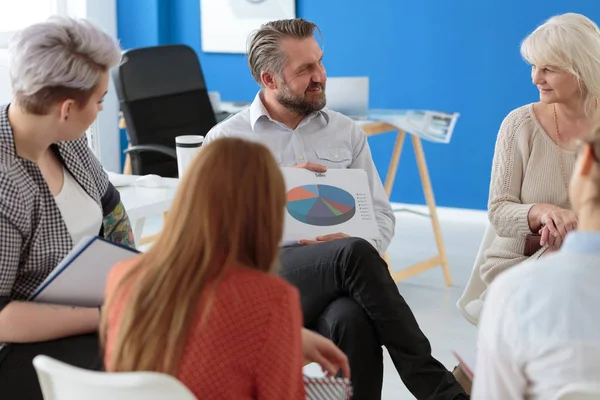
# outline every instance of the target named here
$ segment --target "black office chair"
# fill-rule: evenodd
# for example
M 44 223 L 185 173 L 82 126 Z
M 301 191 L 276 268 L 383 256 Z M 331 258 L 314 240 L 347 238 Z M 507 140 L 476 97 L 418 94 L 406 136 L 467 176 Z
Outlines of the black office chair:
M 175 137 L 182 135 L 205 135 L 217 122 L 208 95 L 201 67 L 197 56 L 193 49 L 184 45 L 165 45 L 153 47 L 124 50 L 121 64 L 112 70 L 112 74 L 127 130 L 130 146 L 125 152 L 129 154 L 133 174 L 138 175 L 155 174 L 165 177 L 174 177 L 178 176 L 175 145 Z

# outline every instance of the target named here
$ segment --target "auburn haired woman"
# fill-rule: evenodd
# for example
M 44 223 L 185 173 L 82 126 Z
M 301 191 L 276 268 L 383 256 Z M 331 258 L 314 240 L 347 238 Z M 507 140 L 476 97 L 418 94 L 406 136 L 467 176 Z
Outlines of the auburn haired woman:
M 107 300 L 101 330 L 106 347 L 105 364 L 108 371 L 156 371 L 174 375 L 199 398 L 272 399 L 304 399 L 303 362 L 303 341 L 310 342 L 316 338 L 303 330 L 298 290 L 273 273 L 282 236 L 285 200 L 284 180 L 275 161 L 265 146 L 238 139 L 220 139 L 204 147 L 186 172 L 160 237 L 147 253 L 115 266 L 107 282 Z M 315 352 L 331 359 L 332 342 L 327 342 L 328 350 Z M 305 347 L 304 353 L 309 362 L 311 356 Z

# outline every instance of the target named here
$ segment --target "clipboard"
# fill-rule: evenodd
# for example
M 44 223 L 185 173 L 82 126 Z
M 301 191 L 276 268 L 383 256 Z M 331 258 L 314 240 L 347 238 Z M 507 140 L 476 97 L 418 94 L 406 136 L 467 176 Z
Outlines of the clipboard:
M 139 254 L 137 250 L 121 245 L 113 243 L 101 237 L 88 237 L 81 240 L 67 255 L 42 283 L 30 297 L 30 301 L 81 307 L 98 307 L 104 303 L 106 281 L 112 267 L 118 262 L 132 258 Z

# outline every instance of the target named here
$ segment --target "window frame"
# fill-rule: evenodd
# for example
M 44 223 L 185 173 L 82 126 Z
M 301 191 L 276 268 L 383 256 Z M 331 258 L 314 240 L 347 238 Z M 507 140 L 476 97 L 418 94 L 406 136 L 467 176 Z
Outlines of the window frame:
M 88 131 L 89 144 L 107 171 L 122 172 L 121 159 L 120 132 L 118 124 L 119 103 L 112 82 L 109 90 L 104 100 L 104 111 L 99 114 L 97 119 Z M 112 36 L 117 37 L 117 0 L 53 0 L 55 4 L 56 14 L 70 16 L 76 18 L 85 18 L 91 20 Z M 6 47 L 0 46 L 0 72 L 9 72 L 5 69 L 8 62 L 8 51 Z M 9 40 L 14 32 L 0 31 L 0 35 L 4 33 L 10 33 Z
M 69 0 L 46 0 L 52 3 L 52 15 L 62 15 L 66 16 L 70 15 Z M 0 30 L 0 50 L 8 49 L 9 44 L 12 37 L 17 31 Z M 25 26 L 21 27 L 25 29 Z

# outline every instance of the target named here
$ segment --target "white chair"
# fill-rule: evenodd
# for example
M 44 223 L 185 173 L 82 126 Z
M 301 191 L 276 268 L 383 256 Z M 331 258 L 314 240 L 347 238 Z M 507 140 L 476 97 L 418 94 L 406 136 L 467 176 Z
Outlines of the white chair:
M 564 387 L 557 395 L 553 400 L 596 400 L 600 399 L 600 383 L 593 383 L 572 383 Z
M 164 399 L 175 400 L 198 400 L 181 382 L 171 376 L 164 374 L 152 372 L 132 372 L 112 373 L 84 370 L 43 355 L 38 355 L 32 360 L 37 373 L 43 395 L 44 400 L 79 400 L 83 399 L 90 400 L 160 400 Z
M 464 292 L 457 302 L 457 306 L 465 318 L 471 323 L 476 326 L 478 324 L 483 304 L 481 296 L 488 287 L 482 280 L 480 274 L 480 268 L 484 261 L 484 253 L 491 245 L 497 236 L 493 226 L 489 222 L 483 236 L 474 265 L 472 269 L 470 277 Z

